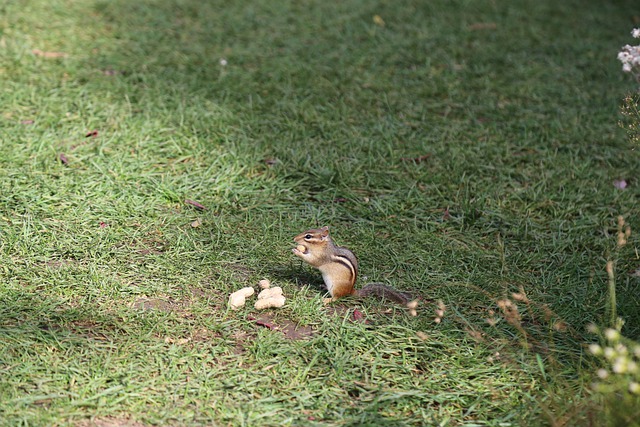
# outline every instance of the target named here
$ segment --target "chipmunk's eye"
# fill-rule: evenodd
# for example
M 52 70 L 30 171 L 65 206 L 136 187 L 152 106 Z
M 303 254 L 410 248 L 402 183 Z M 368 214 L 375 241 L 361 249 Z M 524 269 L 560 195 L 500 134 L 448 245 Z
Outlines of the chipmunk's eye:
M 312 236 L 311 234 L 307 234 L 304 236 L 305 240 L 309 240 L 313 237 Z

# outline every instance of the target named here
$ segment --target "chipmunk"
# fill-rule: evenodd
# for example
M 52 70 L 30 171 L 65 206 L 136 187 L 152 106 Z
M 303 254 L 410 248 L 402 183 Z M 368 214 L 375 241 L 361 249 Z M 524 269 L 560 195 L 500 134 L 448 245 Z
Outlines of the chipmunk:
M 358 290 L 354 288 L 358 272 L 358 262 L 354 254 L 348 249 L 336 245 L 330 237 L 328 226 L 317 229 L 311 229 L 298 235 L 294 239 L 298 246 L 292 249 L 293 253 L 309 264 L 319 269 L 326 285 L 331 298 L 325 299 L 325 303 L 334 301 L 343 296 L 352 295 L 363 297 L 374 295 L 394 301 L 408 307 L 412 315 L 416 316 L 417 301 L 411 299 L 410 295 L 380 283 L 371 283 Z

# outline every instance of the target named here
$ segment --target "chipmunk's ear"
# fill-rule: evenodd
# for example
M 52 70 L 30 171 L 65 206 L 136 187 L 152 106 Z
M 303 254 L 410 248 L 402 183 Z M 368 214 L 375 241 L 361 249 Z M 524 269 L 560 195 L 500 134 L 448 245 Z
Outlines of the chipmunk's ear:
M 329 235 L 329 230 L 328 226 L 325 226 L 321 228 L 320 227 L 321 235 L 322 240 L 325 240 Z

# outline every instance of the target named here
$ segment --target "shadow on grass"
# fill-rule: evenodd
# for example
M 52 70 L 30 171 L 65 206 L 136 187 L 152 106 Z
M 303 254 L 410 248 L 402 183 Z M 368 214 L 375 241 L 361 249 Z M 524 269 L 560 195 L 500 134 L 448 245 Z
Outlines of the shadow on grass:
M 304 22 L 292 19 L 292 13 L 304 6 L 291 3 L 200 2 L 191 0 L 175 1 L 142 1 L 137 2 L 115 1 L 98 1 L 95 6 L 97 24 L 108 28 L 111 41 L 99 48 L 89 67 L 99 67 L 110 77 L 121 78 L 139 90 L 138 97 L 153 96 L 164 101 L 167 95 L 198 102 L 197 97 L 204 97 L 235 113 L 237 107 L 253 109 L 267 102 L 272 107 L 279 97 L 307 97 L 319 80 L 314 73 L 329 71 L 331 59 L 324 57 L 320 51 L 310 55 L 308 47 L 312 44 L 316 50 L 320 42 L 315 33 L 322 25 L 320 16 L 316 22 Z M 325 46 L 323 50 L 339 48 L 340 40 L 334 46 Z
M 274 265 L 269 274 L 276 280 L 280 282 L 289 282 L 294 283 L 299 287 L 310 285 L 315 293 L 316 291 L 322 293 L 326 292 L 326 287 L 319 273 L 314 274 L 315 272 L 301 267 L 297 265 Z
M 46 345 L 52 345 L 57 347 L 65 345 L 75 345 L 92 342 L 112 342 L 128 332 L 124 325 L 112 316 L 105 316 L 97 313 L 90 308 L 74 308 L 63 302 L 52 298 L 14 292 L 2 295 L 2 307 L 0 307 L 0 340 L 5 342 L 5 350 L 10 351 L 23 351 L 27 353 L 35 346 Z

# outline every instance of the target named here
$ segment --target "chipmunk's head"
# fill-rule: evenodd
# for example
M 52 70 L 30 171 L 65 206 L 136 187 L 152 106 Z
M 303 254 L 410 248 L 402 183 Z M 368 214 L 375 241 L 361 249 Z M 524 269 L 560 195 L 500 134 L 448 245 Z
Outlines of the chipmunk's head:
M 305 253 L 311 248 L 316 248 L 325 246 L 330 241 L 329 232 L 329 228 L 326 226 L 318 229 L 311 229 L 304 232 L 294 237 L 294 240 L 298 245 L 296 249 L 300 252 Z

